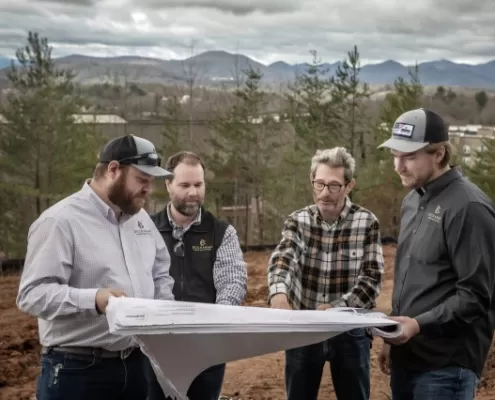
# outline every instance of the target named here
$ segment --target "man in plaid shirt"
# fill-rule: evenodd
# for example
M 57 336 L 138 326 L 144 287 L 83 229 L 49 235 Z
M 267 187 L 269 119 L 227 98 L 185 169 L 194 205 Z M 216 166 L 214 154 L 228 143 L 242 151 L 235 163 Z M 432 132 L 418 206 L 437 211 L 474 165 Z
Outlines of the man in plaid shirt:
M 315 204 L 305 207 L 290 214 L 285 222 L 281 241 L 270 258 L 268 270 L 269 299 L 270 307 L 284 309 L 323 310 L 333 307 L 347 307 L 374 308 L 376 298 L 380 291 L 384 265 L 380 233 L 379 222 L 372 212 L 351 202 L 348 196 L 354 186 L 355 161 L 345 148 L 338 147 L 317 152 L 312 159 L 310 177 Z M 338 400 L 368 400 L 370 396 L 370 348 L 372 339 L 364 328 L 358 328 L 338 335 L 324 342 L 286 351 L 285 381 L 288 400 L 317 400 L 323 368 L 326 361 L 330 362 L 333 383 Z

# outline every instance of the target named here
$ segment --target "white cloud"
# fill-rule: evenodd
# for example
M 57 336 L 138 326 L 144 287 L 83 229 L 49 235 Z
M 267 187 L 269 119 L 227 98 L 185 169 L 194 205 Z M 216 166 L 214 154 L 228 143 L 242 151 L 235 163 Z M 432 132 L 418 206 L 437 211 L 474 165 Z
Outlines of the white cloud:
M 0 4 L 0 55 L 12 56 L 16 49 L 24 45 L 29 29 L 47 37 L 55 50 L 53 55 L 76 53 L 102 55 L 122 55 L 127 54 L 168 58 L 183 58 L 190 55 L 189 45 L 192 39 L 197 42 L 196 52 L 214 50 L 238 51 L 264 63 L 282 60 L 292 63 L 310 61 L 309 49 L 316 49 L 323 60 L 331 62 L 343 59 L 355 43 L 360 51 L 363 63 L 392 59 L 407 63 L 445 58 L 457 61 L 479 62 L 494 58 L 495 44 L 492 39 L 495 34 L 495 1 L 478 0 L 475 7 L 462 0 L 419 0 L 404 2 L 393 0 L 370 0 L 359 2 L 344 0 L 248 0 L 241 1 L 217 0 L 17 0 Z

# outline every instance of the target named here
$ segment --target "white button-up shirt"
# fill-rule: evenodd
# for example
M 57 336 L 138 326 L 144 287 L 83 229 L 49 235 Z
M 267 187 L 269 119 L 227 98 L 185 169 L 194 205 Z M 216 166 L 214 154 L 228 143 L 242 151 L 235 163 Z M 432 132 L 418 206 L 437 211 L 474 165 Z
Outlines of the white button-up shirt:
M 146 211 L 142 210 L 133 216 L 124 216 L 117 220 L 114 212 L 91 188 L 87 181 L 81 190 L 62 200 L 48 209 L 31 225 L 28 236 L 28 246 L 16 304 L 21 310 L 38 318 L 40 343 L 45 346 L 63 345 L 100 347 L 110 350 L 122 350 L 135 344 L 131 338 L 110 335 L 106 317 L 97 313 L 95 306 L 96 291 L 100 288 L 115 288 L 123 290 L 128 297 L 173 299 L 172 289 L 174 281 L 169 274 L 170 258 L 166 245 Z

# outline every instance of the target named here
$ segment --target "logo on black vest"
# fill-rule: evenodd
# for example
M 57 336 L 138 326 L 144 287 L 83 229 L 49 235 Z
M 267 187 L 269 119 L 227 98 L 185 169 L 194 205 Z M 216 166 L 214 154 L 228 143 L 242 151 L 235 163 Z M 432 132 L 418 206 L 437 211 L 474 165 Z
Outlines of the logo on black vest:
M 208 245 L 206 244 L 206 240 L 202 239 L 201 239 L 199 243 L 199 246 L 192 246 L 192 250 L 195 251 L 201 252 L 206 251 L 211 251 L 213 247 L 214 246 Z

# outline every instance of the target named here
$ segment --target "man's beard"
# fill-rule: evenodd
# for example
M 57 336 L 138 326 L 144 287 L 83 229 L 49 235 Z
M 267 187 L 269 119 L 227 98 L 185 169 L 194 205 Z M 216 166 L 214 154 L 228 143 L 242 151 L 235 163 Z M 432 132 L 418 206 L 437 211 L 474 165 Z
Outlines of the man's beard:
M 179 200 L 172 200 L 172 203 L 174 207 L 178 212 L 184 216 L 189 217 L 193 216 L 197 214 L 202 203 L 200 200 L 193 202 L 195 203 L 194 205 L 188 204 L 186 203 L 193 203 L 191 202 L 187 202 Z
M 138 200 L 144 199 L 144 196 L 132 196 L 129 192 L 126 187 L 126 174 L 122 174 L 117 180 L 110 188 L 108 193 L 108 197 L 111 202 L 121 209 L 122 212 L 131 215 L 138 213 L 142 207 L 142 203 Z

